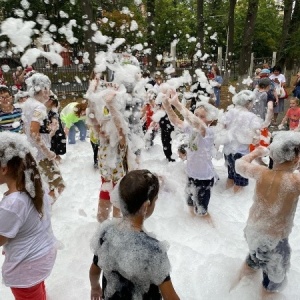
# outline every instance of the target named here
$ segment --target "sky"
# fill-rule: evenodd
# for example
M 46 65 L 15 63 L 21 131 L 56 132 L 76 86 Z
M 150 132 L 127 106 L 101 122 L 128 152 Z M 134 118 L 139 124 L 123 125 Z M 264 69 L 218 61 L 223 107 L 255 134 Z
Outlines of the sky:
M 140 168 L 145 168 L 163 177 L 164 184 L 161 188 L 153 215 L 145 223 L 145 230 L 154 234 L 160 241 L 166 241 L 169 245 L 168 255 L 172 266 L 171 277 L 174 287 L 181 299 L 188 300 L 260 300 L 260 294 L 262 275 L 259 271 L 251 277 L 244 277 L 235 288 L 231 288 L 247 254 L 247 246 L 243 233 L 252 199 L 254 188 L 254 182 L 250 180 L 250 184 L 241 193 L 234 195 L 231 190 L 225 190 L 225 183 L 227 173 L 223 159 L 213 162 L 220 179 L 213 189 L 208 211 L 209 217 L 194 216 L 189 210 L 185 202 L 185 196 L 184 189 L 186 180 L 185 169 L 185 163 L 178 158 L 175 151 L 176 162 L 169 163 L 164 157 L 159 135 L 157 136 L 153 147 L 147 151 L 143 149 Z M 88 274 L 93 255 L 90 246 L 90 239 L 99 225 L 96 219 L 96 215 L 99 191 L 100 187 L 99 172 L 93 168 L 93 155 L 91 146 L 88 140 L 84 142 L 78 141 L 75 145 L 69 145 L 60 166 L 67 187 L 52 209 L 52 224 L 54 233 L 57 239 L 58 252 L 56 262 L 52 272 L 46 282 L 48 300 L 63 300 L 67 299 L 82 300 L 89 299 L 90 289 Z M 295 300 L 300 299 L 300 234 L 300 218 L 298 208 L 295 217 L 293 230 L 289 239 L 292 250 L 291 259 L 291 266 L 288 276 L 287 287 L 279 294 L 272 294 L 266 299 L 283 300 Z M 14 299 L 9 289 L 1 282 L 0 289 L 0 299 L 7 300 Z M 177 149 L 180 142 L 181 136 L 176 134 L 172 148 Z M 3 184 L 0 188 L 0 197 L 5 191 Z M 3 262 L 5 256 L 0 256 L 0 266 Z

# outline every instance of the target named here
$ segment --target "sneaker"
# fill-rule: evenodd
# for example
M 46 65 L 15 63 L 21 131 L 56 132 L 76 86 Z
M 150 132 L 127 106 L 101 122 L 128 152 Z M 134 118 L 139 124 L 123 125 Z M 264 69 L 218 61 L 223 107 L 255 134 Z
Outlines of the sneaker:
M 194 210 L 195 214 L 201 216 L 206 216 L 208 213 L 206 209 L 202 206 L 197 207 L 196 205 L 194 208 Z

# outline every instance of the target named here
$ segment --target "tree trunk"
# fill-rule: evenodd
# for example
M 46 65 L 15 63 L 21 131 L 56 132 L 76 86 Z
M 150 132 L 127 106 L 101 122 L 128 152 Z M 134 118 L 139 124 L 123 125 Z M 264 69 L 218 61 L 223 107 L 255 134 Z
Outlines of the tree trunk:
M 204 0 L 197 0 L 197 34 L 198 40 L 200 44 L 200 49 L 204 49 Z M 201 61 L 198 57 L 198 60 L 196 64 L 199 68 L 201 65 Z
M 255 23 L 258 9 L 258 6 L 259 0 L 248 0 L 248 7 L 245 25 L 244 29 L 243 40 L 240 56 L 239 63 L 239 72 L 238 70 L 239 78 L 239 87 L 242 88 L 242 83 L 243 79 L 247 78 L 251 60 L 252 44 L 253 40 Z
M 81 2 L 82 8 L 82 14 L 88 16 L 87 19 L 91 22 L 88 26 L 88 30 L 85 32 L 84 37 L 84 48 L 89 54 L 89 58 L 90 62 L 88 66 L 87 67 L 90 74 L 94 68 L 95 60 L 95 46 L 93 42 L 92 41 L 92 37 L 94 33 L 94 32 L 91 28 L 90 24 L 94 22 L 95 21 L 93 12 L 92 1 L 90 0 L 86 0 Z
M 232 57 L 234 46 L 234 15 L 236 3 L 238 1 L 234 0 L 230 0 L 229 3 L 228 22 L 227 42 L 226 52 L 225 63 L 225 68 L 224 79 L 223 84 L 226 85 L 228 84 L 231 67 L 232 61 Z
M 147 0 L 147 37 L 148 47 L 152 48 L 151 49 L 151 53 L 150 54 L 148 64 L 149 62 L 149 69 L 151 72 L 155 71 L 156 67 L 156 48 L 154 36 L 151 32 L 155 30 L 155 28 L 153 28 L 153 24 L 155 15 L 155 0 Z
M 284 3 L 284 15 L 282 27 L 282 32 L 281 36 L 279 49 L 277 57 L 277 61 L 276 64 L 281 66 L 283 70 L 283 68 L 284 68 L 288 52 L 289 44 L 290 41 L 289 36 L 291 28 L 292 13 L 293 5 L 294 0 L 285 0 Z

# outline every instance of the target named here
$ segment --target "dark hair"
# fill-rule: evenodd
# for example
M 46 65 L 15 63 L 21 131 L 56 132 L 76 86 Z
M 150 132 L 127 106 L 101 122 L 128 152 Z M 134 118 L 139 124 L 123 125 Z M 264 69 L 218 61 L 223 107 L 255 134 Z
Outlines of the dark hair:
M 124 204 L 125 212 L 122 211 L 123 214 L 129 214 L 134 215 L 140 209 L 144 202 L 148 200 L 152 203 L 158 193 L 159 189 L 159 182 L 157 176 L 153 174 L 149 171 L 144 169 L 145 170 L 134 170 L 125 175 L 120 182 L 119 189 L 119 193 L 121 200 Z
M 273 73 L 275 71 L 279 71 L 280 74 L 282 72 L 282 68 L 280 66 L 276 65 L 272 68 Z
M 16 186 L 17 190 L 21 192 L 25 192 L 32 200 L 34 206 L 42 218 L 43 214 L 43 200 L 44 192 L 42 186 L 42 182 L 41 178 L 36 162 L 31 153 L 27 153 L 24 158 L 18 157 L 20 156 L 15 156 L 7 162 L 8 171 L 8 175 L 12 177 L 16 180 Z M 34 190 L 34 194 L 30 193 L 26 184 L 26 180 L 30 179 L 33 184 Z M 26 178 L 26 174 L 29 174 L 29 178 Z
M 258 86 L 261 88 L 265 88 L 271 85 L 271 82 L 269 78 L 263 78 L 258 81 Z
M 6 92 L 10 94 L 8 95 L 12 95 L 12 94 L 10 90 L 7 86 L 2 85 L 1 87 L 0 85 L 0 93 L 5 93 Z
M 217 65 L 214 65 L 213 67 L 212 65 L 212 69 L 214 69 L 216 73 L 216 75 L 220 76 L 220 71 Z

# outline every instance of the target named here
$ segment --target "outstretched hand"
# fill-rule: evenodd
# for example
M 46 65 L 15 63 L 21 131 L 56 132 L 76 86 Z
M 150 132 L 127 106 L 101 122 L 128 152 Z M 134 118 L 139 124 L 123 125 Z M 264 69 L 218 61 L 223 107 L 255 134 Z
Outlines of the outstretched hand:
M 258 146 L 255 150 L 255 151 L 258 155 L 262 157 L 264 156 L 268 156 L 270 152 L 268 148 L 263 146 Z

